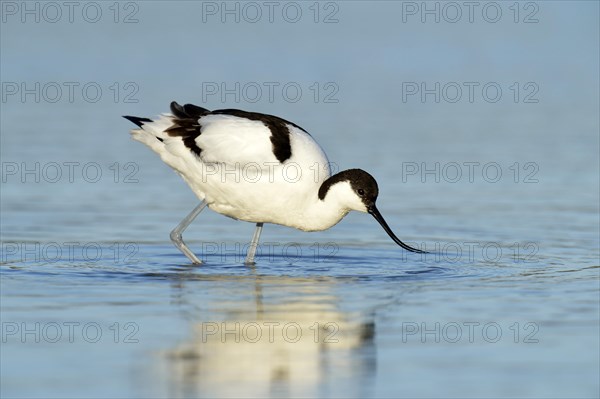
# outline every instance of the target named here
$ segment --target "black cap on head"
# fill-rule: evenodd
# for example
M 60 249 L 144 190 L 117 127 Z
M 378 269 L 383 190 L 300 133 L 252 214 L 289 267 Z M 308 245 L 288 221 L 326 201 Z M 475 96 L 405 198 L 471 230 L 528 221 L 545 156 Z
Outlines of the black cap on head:
M 374 204 L 378 195 L 378 186 L 376 180 L 368 173 L 360 169 L 349 169 L 336 174 L 325 181 L 321 186 L 318 193 L 319 199 L 323 200 L 331 186 L 339 182 L 348 181 L 352 188 L 363 201 L 368 209 L 369 204 Z

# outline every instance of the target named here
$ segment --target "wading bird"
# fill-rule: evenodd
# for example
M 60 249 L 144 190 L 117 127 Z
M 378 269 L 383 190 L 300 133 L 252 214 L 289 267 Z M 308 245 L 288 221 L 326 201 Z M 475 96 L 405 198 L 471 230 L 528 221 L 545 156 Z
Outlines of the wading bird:
M 309 133 L 296 124 L 275 116 L 233 109 L 210 110 L 191 104 L 180 105 L 173 101 L 170 106 L 171 114 L 163 114 L 154 120 L 135 116 L 123 116 L 140 127 L 131 131 L 132 137 L 148 146 L 182 177 L 201 201 L 171 232 L 171 241 L 195 264 L 202 263 L 183 241 L 182 233 L 206 206 L 218 213 L 239 220 L 256 223 L 256 228 L 246 256 L 246 264 L 253 264 L 263 224 L 270 223 L 292 227 L 305 231 L 321 231 L 334 226 L 351 210 L 367 212 L 375 218 L 391 238 L 401 247 L 411 252 L 424 253 L 424 251 L 408 246 L 396 237 L 376 207 L 379 186 L 370 174 L 360 169 L 348 169 L 333 175 L 326 154 Z

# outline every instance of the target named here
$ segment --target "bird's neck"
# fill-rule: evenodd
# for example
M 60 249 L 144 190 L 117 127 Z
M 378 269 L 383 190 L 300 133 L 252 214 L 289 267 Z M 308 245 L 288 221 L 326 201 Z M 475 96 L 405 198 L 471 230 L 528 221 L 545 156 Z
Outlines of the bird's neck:
M 348 188 L 341 184 L 331 188 L 324 199 L 320 199 L 316 192 L 311 197 L 311 201 L 306 202 L 307 206 L 301 210 L 301 215 L 295 219 L 300 221 L 299 225 L 294 227 L 307 231 L 318 231 L 325 230 L 333 226 L 339 222 L 348 214 L 351 208 L 347 206 L 344 200 Z
M 341 221 L 344 216 L 349 212 L 349 210 L 341 209 L 332 205 L 332 204 L 318 199 L 314 206 L 305 210 L 299 219 L 300 223 L 296 227 L 305 231 L 319 231 L 328 229 Z

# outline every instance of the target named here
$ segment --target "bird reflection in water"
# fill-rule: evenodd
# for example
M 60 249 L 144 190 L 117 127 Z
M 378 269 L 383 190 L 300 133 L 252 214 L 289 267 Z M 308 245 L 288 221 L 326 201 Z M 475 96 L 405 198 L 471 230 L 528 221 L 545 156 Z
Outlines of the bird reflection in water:
M 254 276 L 254 301 L 242 301 L 249 295 L 240 296 L 240 300 L 224 301 L 218 305 L 219 311 L 210 313 L 222 317 L 218 320 L 198 320 L 202 315 L 196 315 L 190 338 L 168 352 L 166 357 L 170 383 L 170 396 L 225 396 L 264 397 L 270 395 L 313 396 L 329 392 L 356 396 L 373 384 L 366 382 L 375 375 L 374 323 L 357 314 L 346 313 L 337 309 L 337 297 L 333 293 L 333 281 L 311 280 L 304 278 Z M 339 380 L 345 380 L 344 387 L 339 386 Z M 234 281 L 238 291 L 240 281 Z M 242 284 L 251 289 L 247 281 Z

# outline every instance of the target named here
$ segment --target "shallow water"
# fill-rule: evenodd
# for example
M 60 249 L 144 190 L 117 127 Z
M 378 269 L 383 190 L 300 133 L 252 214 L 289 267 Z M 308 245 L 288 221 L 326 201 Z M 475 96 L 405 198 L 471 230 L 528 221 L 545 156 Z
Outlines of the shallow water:
M 600 309 L 598 109 L 598 3 L 537 2 L 539 23 L 514 23 L 507 4 L 501 22 L 422 23 L 410 18 L 402 24 L 402 9 L 413 2 L 341 2 L 320 10 L 320 19 L 337 8 L 337 24 L 314 23 L 308 2 L 302 5 L 305 18 L 298 22 L 223 23 L 209 14 L 201 24 L 202 2 L 138 2 L 137 24 L 121 24 L 105 18 L 99 22 L 22 23 L 11 18 L 1 24 L 2 82 L 96 82 L 104 89 L 101 101 L 51 101 L 9 95 L 2 101 L 1 138 L 2 159 L 0 280 L 2 336 L 0 394 L 8 397 L 599 397 Z M 279 226 L 265 226 L 255 267 L 242 265 L 253 227 L 205 210 L 183 236 L 205 264 L 193 267 L 169 242 L 168 233 L 197 202 L 185 184 L 152 153 L 127 137 L 130 124 L 119 115 L 151 116 L 165 111 L 170 100 L 203 103 L 210 108 L 236 107 L 281 115 L 308 129 L 340 168 L 361 167 L 375 175 L 380 187 L 378 207 L 401 240 L 433 252 L 423 256 L 398 249 L 369 215 L 353 213 L 327 232 L 306 233 Z M 502 102 L 402 100 L 402 82 L 498 82 L 505 92 Z M 205 89 L 215 82 L 235 87 L 235 82 L 297 82 L 305 95 L 296 103 L 279 96 L 251 102 L 247 97 L 208 95 Z M 513 102 L 511 83 L 537 83 L 536 103 Z M 127 81 L 137 84 L 136 102 L 114 101 L 113 81 L 124 91 Z M 333 104 L 323 99 L 326 82 L 338 88 Z M 310 87 L 315 81 L 322 91 L 316 102 Z

